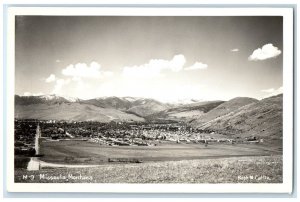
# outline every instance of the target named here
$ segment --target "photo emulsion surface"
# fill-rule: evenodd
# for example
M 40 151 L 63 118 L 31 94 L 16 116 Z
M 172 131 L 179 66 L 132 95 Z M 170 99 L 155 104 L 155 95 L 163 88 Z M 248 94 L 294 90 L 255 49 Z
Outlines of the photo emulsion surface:
M 14 112 L 14 183 L 186 183 L 190 184 L 215 183 L 283 183 L 283 16 L 63 16 L 36 16 L 16 15 L 15 20 L 15 79 Z

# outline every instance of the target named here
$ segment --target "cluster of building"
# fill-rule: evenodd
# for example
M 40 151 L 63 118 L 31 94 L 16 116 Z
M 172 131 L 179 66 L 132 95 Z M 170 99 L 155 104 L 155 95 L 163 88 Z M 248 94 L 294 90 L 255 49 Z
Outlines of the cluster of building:
M 131 129 L 129 130 L 111 130 L 103 132 L 98 133 L 94 133 L 89 139 L 90 143 L 91 142 L 97 143 L 101 145 L 118 146 L 156 146 L 156 144 L 162 142 L 185 143 L 196 143 L 194 144 L 202 143 L 206 144 L 211 143 L 233 143 L 237 141 L 237 140 L 229 138 L 215 138 L 211 137 L 211 134 L 203 134 L 196 132 L 192 132 L 181 130 L 174 131 L 172 130 L 170 131 L 166 129 L 148 129 L 150 130 L 142 129 Z
M 100 137 L 102 138 L 97 137 L 95 138 L 91 138 L 87 141 L 97 143 L 101 145 L 116 146 L 155 146 L 155 144 L 152 144 L 146 141 L 141 139 L 142 138 L 131 138 L 133 139 L 125 138 L 118 138 Z

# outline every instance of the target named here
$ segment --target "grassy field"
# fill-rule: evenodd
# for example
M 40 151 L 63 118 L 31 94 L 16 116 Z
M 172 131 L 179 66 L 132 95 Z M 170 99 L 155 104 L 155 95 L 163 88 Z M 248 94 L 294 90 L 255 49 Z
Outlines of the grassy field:
M 282 155 L 274 156 L 233 157 L 229 158 L 211 159 L 186 160 L 178 161 L 150 162 L 138 164 L 107 164 L 92 168 L 71 168 L 49 169 L 45 169 L 37 171 L 28 171 L 24 169 L 17 169 L 15 172 L 15 181 L 29 183 L 37 182 L 44 183 L 81 183 L 85 182 L 90 183 L 282 183 Z
M 107 164 L 109 158 L 132 158 L 140 160 L 144 162 L 153 161 L 163 161 L 186 160 L 209 158 L 220 158 L 236 156 L 262 156 L 267 155 L 282 154 L 280 147 L 273 144 L 271 146 L 266 143 L 262 144 L 210 144 L 206 148 L 204 144 L 190 144 L 162 143 L 157 146 L 105 146 L 84 141 L 60 141 L 56 142 L 41 142 L 41 154 L 45 155 L 41 157 L 40 160 L 51 163 L 78 164 L 91 164 L 96 165 L 103 164 Z

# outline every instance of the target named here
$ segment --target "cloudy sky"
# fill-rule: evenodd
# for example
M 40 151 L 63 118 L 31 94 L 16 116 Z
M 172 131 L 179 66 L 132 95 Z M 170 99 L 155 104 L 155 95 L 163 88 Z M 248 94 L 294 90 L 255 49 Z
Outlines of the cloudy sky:
M 15 72 L 16 94 L 23 95 L 55 94 L 85 99 L 106 96 L 123 96 L 148 97 L 170 102 L 178 100 L 191 99 L 212 100 L 216 99 L 225 100 L 240 96 L 254 97 L 259 99 L 282 92 L 282 46 L 282 17 L 91 17 L 17 16 L 16 21 L 16 61 Z

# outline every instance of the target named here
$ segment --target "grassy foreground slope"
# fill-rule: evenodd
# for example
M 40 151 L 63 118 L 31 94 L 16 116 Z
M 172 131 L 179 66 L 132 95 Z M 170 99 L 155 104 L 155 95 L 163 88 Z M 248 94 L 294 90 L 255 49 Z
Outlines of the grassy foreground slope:
M 93 168 L 74 168 L 48 169 L 36 171 L 18 170 L 15 171 L 15 181 L 19 182 L 34 183 L 32 182 L 53 183 L 80 183 L 84 182 L 91 183 L 282 183 L 282 155 L 277 156 L 243 157 L 224 158 L 216 159 L 190 160 L 158 162 L 157 163 L 125 164 L 103 165 Z M 25 175 L 35 175 L 34 180 L 28 179 L 26 180 L 22 177 Z M 59 178 L 59 176 L 66 178 L 64 179 L 53 179 L 53 177 Z M 81 175 L 81 179 L 77 178 Z

